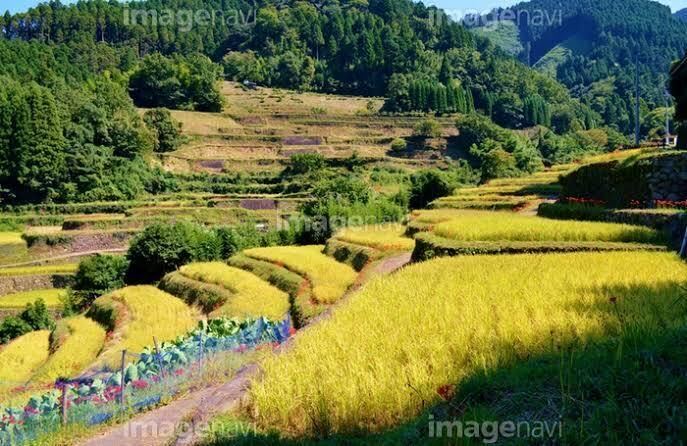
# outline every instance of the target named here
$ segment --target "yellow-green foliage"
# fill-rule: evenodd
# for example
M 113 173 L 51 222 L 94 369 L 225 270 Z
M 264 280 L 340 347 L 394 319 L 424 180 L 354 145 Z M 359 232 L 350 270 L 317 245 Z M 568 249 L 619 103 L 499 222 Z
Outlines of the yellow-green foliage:
M 45 290 L 37 290 L 15 293 L 0 297 L 0 309 L 6 309 L 23 308 L 28 304 L 33 303 L 37 300 L 42 298 L 46 305 L 47 306 L 53 308 L 60 306 L 64 297 L 65 297 L 68 291 L 61 289 L 47 289 Z
M 234 295 L 218 309 L 210 314 L 211 318 L 224 316 L 241 318 L 265 316 L 273 320 L 280 320 L 289 312 L 289 302 L 288 295 L 255 275 L 249 272 L 217 262 L 197 263 L 184 266 L 180 269 L 180 273 L 184 276 L 201 282 L 218 285 L 231 291 Z
M 67 263 L 65 264 L 48 265 L 36 266 L 18 267 L 4 268 L 0 268 L 0 277 L 7 276 L 45 275 L 71 274 L 76 272 L 78 268 L 78 263 Z
M 14 340 L 0 350 L 0 391 L 22 385 L 28 381 L 36 369 L 42 365 L 48 358 L 49 354 L 50 336 L 50 330 L 41 330 L 28 333 Z
M 340 299 L 350 286 L 355 282 L 357 275 L 353 269 L 346 265 L 340 263 L 322 253 L 323 246 L 301 246 L 297 247 L 277 247 L 249 249 L 243 253 L 249 257 L 275 263 L 307 278 L 311 283 L 313 291 L 313 297 L 317 302 L 326 304 L 333 303 Z
M 375 280 L 339 308 L 332 318 L 302 333 L 292 349 L 264 364 L 264 378 L 251 389 L 252 413 L 260 425 L 295 435 L 311 434 L 323 429 L 338 432 L 366 430 L 378 431 L 409 421 L 438 400 L 437 389 L 446 384 L 460 384 L 466 377 L 551 351 L 558 346 L 581 344 L 619 334 L 624 327 L 658 333 L 682 326 L 687 322 L 687 313 L 674 310 L 687 274 L 687 265 L 670 253 L 592 253 L 459 257 L 434 260 L 411 266 L 394 275 Z
M 382 251 L 411 251 L 414 247 L 414 241 L 402 235 L 405 233 L 405 227 L 398 224 L 392 224 L 390 225 L 368 226 L 347 228 L 340 231 L 336 234 L 335 238 L 342 241 L 358 245 L 367 246 Z
M 12 232 L 0 232 L 0 245 L 21 245 L 25 246 L 26 242 L 21 238 L 22 233 Z
M 654 243 L 661 241 L 661 236 L 654 230 L 644 227 L 620 224 L 591 222 L 552 220 L 505 212 L 485 212 L 474 211 L 466 212 L 458 218 L 437 224 L 432 231 L 438 236 L 450 239 L 464 241 L 592 241 Z
M 411 221 L 424 224 L 436 224 L 457 218 L 465 214 L 466 211 L 462 210 L 440 209 L 434 209 L 430 210 L 422 210 L 414 211 L 411 215 Z
M 47 361 L 35 374 L 32 381 L 36 383 L 50 383 L 61 377 L 71 378 L 83 371 L 94 361 L 103 347 L 106 334 L 104 329 L 96 322 L 84 316 L 77 316 L 60 321 L 51 336 L 51 354 Z
M 136 286 L 121 289 L 95 300 L 90 314 L 105 325 L 114 329 L 112 341 L 108 343 L 104 352 L 97 360 L 101 364 L 110 367 L 116 367 L 123 349 L 133 353 L 140 353 L 145 347 L 153 344 L 153 337 L 162 342 L 171 340 L 190 331 L 196 326 L 199 315 L 197 311 L 186 305 L 183 301 L 152 286 Z

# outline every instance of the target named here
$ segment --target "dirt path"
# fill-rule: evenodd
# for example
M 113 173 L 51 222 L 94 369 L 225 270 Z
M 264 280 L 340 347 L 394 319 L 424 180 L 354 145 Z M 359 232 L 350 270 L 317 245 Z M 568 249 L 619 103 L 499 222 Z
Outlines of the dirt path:
M 239 371 L 233 379 L 227 383 L 206 388 L 193 393 L 168 405 L 143 414 L 96 437 L 79 444 L 83 446 L 166 446 L 172 444 L 176 446 L 185 446 L 194 444 L 202 438 L 202 428 L 216 416 L 228 412 L 237 407 L 245 396 L 252 380 L 259 376 L 260 370 L 258 364 L 250 364 Z M 393 273 L 410 262 L 411 253 L 404 253 L 371 265 L 370 271 L 365 271 L 365 277 L 374 277 Z M 300 331 L 306 330 L 324 319 L 328 319 L 338 304 L 328 309 Z M 339 302 L 345 301 L 347 297 L 356 292 L 364 283 L 359 283 L 348 292 Z M 289 348 L 294 338 L 291 338 L 278 349 L 282 352 Z
M 66 260 L 77 257 L 88 256 L 99 254 L 112 254 L 123 253 L 128 250 L 125 248 L 114 248 L 116 249 L 93 250 L 89 251 L 75 252 L 51 257 L 43 258 L 25 262 L 10 264 L 6 264 L 0 265 L 0 268 L 9 268 L 33 266 L 52 263 L 53 261 Z

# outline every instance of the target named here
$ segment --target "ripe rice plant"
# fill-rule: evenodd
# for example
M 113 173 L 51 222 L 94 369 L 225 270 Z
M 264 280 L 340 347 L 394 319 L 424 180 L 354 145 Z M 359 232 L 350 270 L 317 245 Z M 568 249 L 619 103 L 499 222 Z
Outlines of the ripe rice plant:
M 17 387 L 29 380 L 37 368 L 41 366 L 48 358 L 49 354 L 50 340 L 50 330 L 41 330 L 28 333 L 14 340 L 0 349 L 0 365 L 0 395 L 3 391 Z
M 392 224 L 390 225 L 353 227 L 342 229 L 335 236 L 336 239 L 349 243 L 370 247 L 382 251 L 390 252 L 397 251 L 409 251 L 413 249 L 415 243 L 412 239 L 402 236 L 405 232 L 405 227 L 398 224 Z
M 0 269 L 0 277 L 15 276 L 40 275 L 48 275 L 71 274 L 75 273 L 78 268 L 78 263 L 68 263 L 64 264 L 46 265 L 36 266 L 1 268 Z
M 208 263 L 196 263 L 184 266 L 180 269 L 180 273 L 184 276 L 197 281 L 220 286 L 229 290 L 234 295 L 209 315 L 212 317 L 236 317 L 240 319 L 266 317 L 272 320 L 282 320 L 289 310 L 289 299 L 287 294 L 268 283 L 252 273 L 232 267 L 220 262 L 210 262 Z
M 278 264 L 307 278 L 311 283 L 314 301 L 324 304 L 332 304 L 342 297 L 348 289 L 357 280 L 357 275 L 353 269 L 346 265 L 340 263 L 322 253 L 323 246 L 276 247 L 250 249 L 243 253 L 249 257 Z
M 16 309 L 23 308 L 28 304 L 33 303 L 39 299 L 43 299 L 47 307 L 52 308 L 59 307 L 62 303 L 62 299 L 67 295 L 67 290 L 61 289 L 47 289 L 45 290 L 37 290 L 15 293 L 0 297 L 0 309 Z
M 661 234 L 650 228 L 622 224 L 570 221 L 553 220 L 510 213 L 500 213 L 475 211 L 465 213 L 458 218 L 437 224 L 432 231 L 438 236 L 453 240 L 466 241 L 594 241 L 610 242 L 660 243 L 663 241 Z
M 45 384 L 54 382 L 57 378 L 68 377 L 73 377 L 86 369 L 95 359 L 103 347 L 106 334 L 104 329 L 96 322 L 83 316 L 78 316 L 61 320 L 55 330 L 50 337 L 50 351 L 52 352 L 46 362 L 36 372 L 32 378 L 33 383 Z
M 111 368 L 117 367 L 123 349 L 131 353 L 140 353 L 146 347 L 152 344 L 154 336 L 160 342 L 168 341 L 186 333 L 195 327 L 199 318 L 199 312 L 186 305 L 183 301 L 152 286 L 136 286 L 121 289 L 95 300 L 88 315 L 102 324 L 114 333 L 111 339 L 98 359 L 98 364 Z
M 451 220 L 463 216 L 466 211 L 449 209 L 433 209 L 429 210 L 421 210 L 413 211 L 411 215 L 411 222 L 431 225 Z
M 440 400 L 437 389 L 447 385 L 459 385 L 475 374 L 482 374 L 542 354 L 559 354 L 557 349 L 575 345 L 581 349 L 608 338 L 629 332 L 642 337 L 683 326 L 687 321 L 687 314 L 674 306 L 687 275 L 687 265 L 672 254 L 636 252 L 632 253 L 588 253 L 444 258 L 413 265 L 396 274 L 373 281 L 340 307 L 330 319 L 302 333 L 292 349 L 265 362 L 263 381 L 255 383 L 250 392 L 251 402 L 250 412 L 259 425 L 292 436 L 325 435 L 336 433 L 378 432 L 409 421 Z
M 0 245 L 26 245 L 25 241 L 22 238 L 22 234 L 18 232 L 0 232 Z

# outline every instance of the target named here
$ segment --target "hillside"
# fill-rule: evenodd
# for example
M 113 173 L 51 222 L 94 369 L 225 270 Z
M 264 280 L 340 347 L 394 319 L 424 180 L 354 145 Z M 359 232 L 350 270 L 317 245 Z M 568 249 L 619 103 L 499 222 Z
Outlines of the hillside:
M 535 0 L 516 5 L 511 9 L 517 18 L 519 44 L 523 49 L 518 56 L 523 61 L 528 61 L 539 70 L 553 75 L 596 112 L 598 120 L 616 126 L 622 133 L 633 133 L 633 108 L 635 61 L 639 64 L 643 112 L 665 105 L 663 86 L 670 63 L 682 55 L 687 47 L 687 25 L 672 15 L 668 7 L 649 0 L 605 0 L 594 2 L 583 0 L 560 2 L 549 0 Z M 590 90 L 591 85 L 609 80 L 613 83 L 610 95 L 602 94 Z M 508 50 L 515 46 L 512 40 L 505 43 L 498 33 L 493 41 Z M 489 35 L 488 31 L 480 31 L 480 35 Z

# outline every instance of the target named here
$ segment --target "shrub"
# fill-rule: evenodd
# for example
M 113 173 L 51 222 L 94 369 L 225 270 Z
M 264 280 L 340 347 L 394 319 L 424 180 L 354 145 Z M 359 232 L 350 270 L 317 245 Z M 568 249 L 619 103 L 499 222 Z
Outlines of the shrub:
M 442 134 L 442 128 L 439 122 L 433 119 L 425 119 L 416 125 L 413 132 L 413 136 L 425 138 L 439 138 Z
M 72 290 L 81 297 L 82 301 L 80 308 L 83 308 L 98 296 L 102 295 L 124 286 L 125 279 L 129 264 L 126 258 L 121 256 L 101 255 L 100 254 L 87 258 L 81 261 L 75 276 L 75 280 Z
M 392 141 L 391 148 L 391 150 L 396 152 L 405 151 L 407 148 L 407 141 L 401 138 L 397 138 Z
M 412 209 L 419 209 L 427 207 L 427 205 L 436 199 L 450 195 L 458 185 L 451 182 L 447 175 L 437 170 L 429 170 L 415 173 L 411 177 L 411 186 L 409 204 Z
M 17 317 L 11 316 L 4 319 L 0 325 L 0 343 L 6 343 L 13 339 L 35 330 L 54 329 L 55 323 L 45 303 L 42 299 L 38 299 L 33 303 L 29 303 L 21 314 Z
M 291 172 L 294 174 L 306 174 L 319 171 L 325 167 L 326 163 L 326 159 L 322 154 L 316 153 L 302 153 L 298 154 L 294 154 L 290 159 Z
M 178 222 L 171 224 L 155 224 L 148 227 L 133 240 L 127 255 L 128 262 L 127 283 L 148 283 L 160 280 L 164 275 L 177 269 L 182 265 L 196 261 L 215 260 L 221 258 L 222 245 L 213 232 L 195 224 L 183 222 Z

